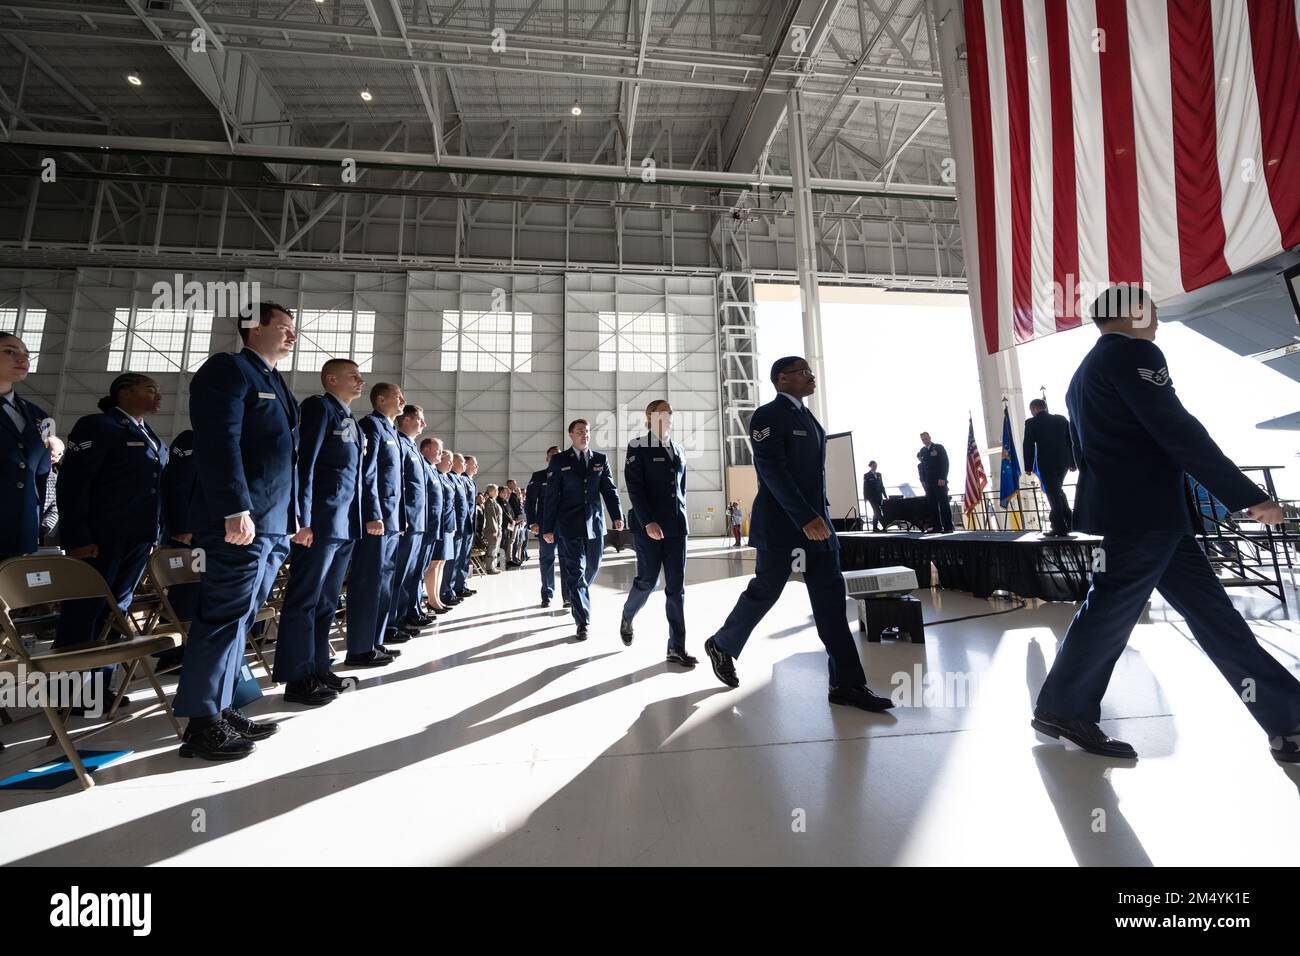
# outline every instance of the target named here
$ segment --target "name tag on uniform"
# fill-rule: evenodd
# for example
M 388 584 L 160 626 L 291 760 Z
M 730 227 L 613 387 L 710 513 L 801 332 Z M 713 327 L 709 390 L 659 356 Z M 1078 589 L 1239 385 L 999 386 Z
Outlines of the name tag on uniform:
M 806 437 L 808 433 L 806 430 L 800 430 L 796 429 L 791 432 L 795 436 L 802 436 Z
M 397 441 L 393 440 L 385 440 L 385 444 L 390 445 L 395 445 Z
M 275 393 L 263 392 L 258 392 L 258 397 L 262 399 L 275 399 L 276 397 Z
M 571 469 L 571 466 L 562 466 L 559 471 L 566 471 Z
M 651 460 L 658 461 L 667 461 L 667 457 L 656 457 Z
M 172 449 L 171 454 L 177 457 L 185 457 L 192 456 L 193 452 L 192 449 L 188 450 L 182 450 Z
M 145 443 L 138 441 L 129 441 L 125 443 L 127 447 L 144 447 Z

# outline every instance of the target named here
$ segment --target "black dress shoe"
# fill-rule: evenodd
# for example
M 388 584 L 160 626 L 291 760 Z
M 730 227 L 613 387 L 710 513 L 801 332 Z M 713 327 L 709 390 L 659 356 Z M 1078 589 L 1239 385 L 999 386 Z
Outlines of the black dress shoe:
M 542 599 L 540 606 L 543 608 L 549 608 L 551 604 L 551 599 Z
M 629 646 L 633 643 L 634 633 L 632 623 L 623 618 L 620 623 L 620 635 L 625 646 Z
M 865 684 L 859 687 L 843 688 L 831 688 L 828 694 L 828 699 L 831 703 L 856 707 L 871 712 L 879 712 L 891 709 L 895 706 L 890 699 L 875 695 Z
M 733 658 L 720 648 L 711 636 L 705 643 L 704 648 L 709 658 L 716 677 L 724 684 L 732 688 L 737 688 L 740 684 L 735 670 Z
M 349 684 L 332 672 L 327 671 L 321 674 L 316 675 L 317 681 L 326 687 L 338 693 L 342 693 Z
M 390 628 L 386 630 L 382 644 L 386 645 L 393 644 L 402 644 L 410 641 L 411 637 L 410 633 L 404 630 L 396 628 Z
M 571 602 L 567 599 L 563 601 L 562 607 L 565 609 L 569 609 L 571 606 Z
M 276 722 L 256 722 L 246 716 L 236 709 L 229 708 L 222 712 L 222 717 L 225 721 L 234 731 L 247 739 L 255 741 L 267 738 L 278 732 L 280 728 Z
M 443 598 L 442 603 L 449 607 L 453 607 L 461 603 L 461 599 L 457 597 L 451 597 L 447 598 Z
M 388 647 L 384 642 L 376 645 L 375 650 L 386 655 L 391 659 L 395 659 L 401 656 L 402 651 L 392 647 Z
M 200 758 L 212 761 L 227 761 L 240 759 L 249 755 L 255 751 L 256 745 L 252 740 L 240 734 L 224 719 L 218 719 L 198 729 L 192 723 L 186 728 L 178 755 L 183 758 Z
M 1277 761 L 1283 763 L 1300 763 L 1300 726 L 1290 734 L 1270 738 L 1270 747 L 1273 758 Z
M 325 705 L 336 699 L 338 695 L 336 691 L 328 687 L 316 678 L 312 677 L 304 680 L 287 682 L 283 698 L 286 702 L 306 705 L 312 707 Z
M 375 650 L 370 650 L 357 655 L 349 654 L 345 660 L 345 666 L 370 667 L 386 666 L 392 662 L 394 658 L 389 654 Z
M 588 629 L 586 625 L 578 625 L 575 636 L 576 640 L 583 641 L 587 640 L 588 636 Z
M 464 588 L 466 589 L 456 592 L 458 596 L 463 598 L 474 595 L 478 593 L 475 589 Z
M 1108 737 L 1097 724 L 1089 721 L 1063 719 L 1036 708 L 1030 725 L 1037 731 L 1058 740 L 1063 737 L 1087 752 L 1102 756 L 1126 759 L 1136 759 L 1138 755 L 1133 747 L 1127 743 Z
M 692 668 L 696 666 L 698 661 L 695 657 L 681 651 L 669 650 L 666 657 L 666 662 L 680 665 L 687 668 Z
M 436 616 L 431 616 L 423 615 L 419 617 L 408 617 L 401 622 L 402 626 L 414 630 L 418 630 L 427 627 L 436 621 Z

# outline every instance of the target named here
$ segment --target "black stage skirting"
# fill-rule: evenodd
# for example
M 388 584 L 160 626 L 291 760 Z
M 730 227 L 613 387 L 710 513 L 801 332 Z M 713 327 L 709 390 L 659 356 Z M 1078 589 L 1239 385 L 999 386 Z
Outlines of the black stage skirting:
M 966 531 L 943 535 L 922 536 L 916 533 L 879 533 L 851 532 L 839 534 L 843 570 L 903 566 L 914 570 L 920 587 L 938 586 L 969 592 L 982 599 L 1001 589 L 1024 598 L 1039 598 L 1052 601 L 1081 601 L 1088 591 L 1093 549 L 1100 544 L 1101 537 L 1080 535 L 1068 540 L 1043 539 L 1037 532 Z M 932 580 L 932 564 L 938 579 Z

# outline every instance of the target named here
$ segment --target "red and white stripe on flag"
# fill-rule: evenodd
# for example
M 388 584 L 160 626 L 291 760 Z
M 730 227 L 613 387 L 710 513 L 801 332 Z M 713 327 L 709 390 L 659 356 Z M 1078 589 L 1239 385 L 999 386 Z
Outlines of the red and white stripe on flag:
M 1300 244 L 1300 98 L 1294 86 L 1300 74 L 1300 0 L 963 0 L 969 82 L 973 166 L 959 159 L 958 187 L 973 189 L 975 223 L 963 222 L 965 240 L 977 248 L 970 282 L 972 307 L 989 353 L 1085 322 L 1092 299 L 1111 282 L 1139 282 L 1157 302 L 1214 281 Z
M 982 493 L 988 482 L 979 451 L 975 441 L 973 429 L 973 419 L 971 419 L 968 428 L 967 464 L 964 497 L 964 511 L 968 513 L 978 508 L 982 500 Z

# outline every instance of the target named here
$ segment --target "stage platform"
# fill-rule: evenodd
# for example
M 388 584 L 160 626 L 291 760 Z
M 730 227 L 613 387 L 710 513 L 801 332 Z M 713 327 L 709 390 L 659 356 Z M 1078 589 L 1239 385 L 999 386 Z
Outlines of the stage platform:
M 844 570 L 905 565 L 915 571 L 920 588 L 935 586 L 969 592 L 978 598 L 986 598 L 1000 589 L 1024 598 L 1039 598 L 1052 601 L 1080 601 L 1087 593 L 1094 548 L 1100 544 L 1101 537 L 1076 533 L 1071 539 L 1044 538 L 1039 532 L 993 531 L 963 531 L 946 534 L 923 535 L 917 532 L 840 532 L 841 560 Z

